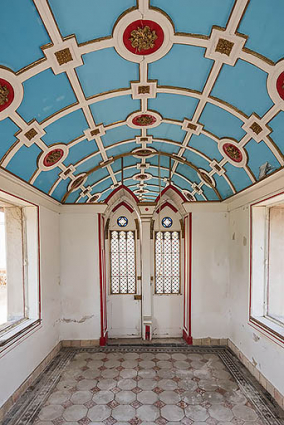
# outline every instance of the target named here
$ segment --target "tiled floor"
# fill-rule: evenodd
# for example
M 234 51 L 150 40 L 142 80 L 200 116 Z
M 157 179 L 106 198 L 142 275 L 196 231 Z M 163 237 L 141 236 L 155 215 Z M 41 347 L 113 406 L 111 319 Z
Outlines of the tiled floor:
M 103 350 L 83 350 L 67 349 L 56 367 L 45 375 L 45 382 L 33 400 L 32 410 L 27 403 L 22 403 L 22 416 L 15 422 L 15 415 L 7 420 L 7 424 L 22 424 L 35 423 L 41 425 L 130 424 L 134 425 L 143 424 L 211 424 L 260 425 L 269 424 L 278 425 L 283 423 L 274 409 L 254 387 L 228 349 L 201 348 L 159 348 L 135 347 L 129 348 L 111 347 Z M 42 404 L 34 403 L 41 392 L 42 394 Z M 50 388 L 44 397 L 44 386 L 49 382 Z M 54 386 L 50 385 L 50 380 L 54 382 Z M 239 382 L 235 380 L 229 369 Z M 40 380 L 37 385 L 40 389 Z

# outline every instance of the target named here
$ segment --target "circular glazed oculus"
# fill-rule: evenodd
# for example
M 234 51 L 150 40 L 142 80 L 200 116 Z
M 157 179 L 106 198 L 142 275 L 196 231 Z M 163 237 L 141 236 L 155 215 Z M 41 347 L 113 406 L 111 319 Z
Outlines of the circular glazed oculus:
M 7 80 L 0 78 L 0 112 L 4 111 L 4 110 L 10 106 L 14 99 L 14 90 L 12 86 Z
M 172 218 L 168 217 L 164 217 L 162 220 L 162 223 L 163 227 L 168 228 L 170 228 L 172 226 L 173 222 Z
M 147 114 L 136 115 L 132 120 L 132 123 L 136 126 L 140 127 L 151 126 L 155 124 L 157 120 L 153 115 Z
M 144 56 L 149 55 L 157 51 L 162 45 L 164 41 L 164 31 L 158 23 L 151 20 L 141 20 L 139 19 L 129 24 L 126 28 L 123 34 L 123 42 L 127 50 L 136 55 Z
M 233 161 L 237 163 L 239 163 L 243 160 L 243 156 L 241 151 L 238 147 L 231 143 L 224 143 L 222 147 L 223 151 L 225 154 L 227 156 Z
M 128 221 L 127 217 L 123 216 L 119 216 L 121 217 L 118 217 L 117 222 L 118 226 L 122 227 L 126 227 L 128 223 Z
M 48 168 L 51 167 L 59 162 L 62 158 L 64 154 L 64 153 L 63 149 L 57 148 L 52 150 L 46 154 L 43 160 L 43 165 Z
M 278 77 L 276 83 L 276 85 L 277 91 L 282 100 L 284 100 L 284 72 L 282 72 Z

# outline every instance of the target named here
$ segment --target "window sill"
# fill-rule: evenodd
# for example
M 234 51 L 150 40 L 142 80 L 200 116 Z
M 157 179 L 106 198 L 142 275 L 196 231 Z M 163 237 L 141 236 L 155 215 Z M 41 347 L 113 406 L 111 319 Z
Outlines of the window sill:
M 284 343 L 284 327 L 268 317 L 262 316 L 253 317 L 251 316 L 249 322 L 250 320 L 250 323 L 260 328 L 267 334 L 268 334 L 278 341 Z
M 17 325 L 3 332 L 0 337 L 0 350 L 5 348 L 21 338 L 25 335 L 30 332 L 35 328 L 40 325 L 41 321 L 42 320 L 40 320 L 27 319 L 22 321 Z

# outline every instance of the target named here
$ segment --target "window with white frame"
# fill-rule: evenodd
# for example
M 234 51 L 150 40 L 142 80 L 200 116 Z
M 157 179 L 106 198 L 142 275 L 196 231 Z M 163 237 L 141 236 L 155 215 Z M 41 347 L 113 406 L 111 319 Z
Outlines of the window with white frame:
M 266 202 L 264 201 L 257 204 L 252 207 L 252 219 L 251 224 L 252 228 L 251 253 L 251 318 L 259 322 L 266 328 L 281 336 L 284 336 L 284 239 L 284 199 L 278 198 L 279 202 L 272 198 Z
M 0 346 L 4 344 L 8 333 L 9 340 L 14 335 L 10 334 L 18 330 L 17 324 L 23 329 L 39 318 L 38 251 L 38 214 L 37 207 L 25 203 L 21 204 L 12 204 L 13 197 L 9 195 L 9 200 L 0 197 Z
M 135 264 L 136 260 L 135 247 L 135 231 L 110 231 L 110 260 L 111 282 L 111 294 L 136 294 L 136 268 Z
M 157 231 L 155 234 L 155 294 L 180 294 L 180 233 L 177 231 Z

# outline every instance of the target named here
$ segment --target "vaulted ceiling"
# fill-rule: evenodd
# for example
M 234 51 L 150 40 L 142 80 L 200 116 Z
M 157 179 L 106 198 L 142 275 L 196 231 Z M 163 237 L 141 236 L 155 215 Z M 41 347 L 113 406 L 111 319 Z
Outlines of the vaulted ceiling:
M 154 201 L 161 190 L 170 183 L 182 192 L 188 200 L 223 200 L 239 192 L 284 166 L 284 61 L 283 0 L 136 0 L 1 0 L 0 51 L 0 166 L 59 201 L 68 203 L 103 202 L 122 182 L 142 201 Z

